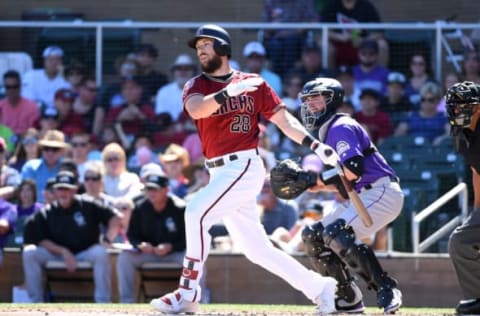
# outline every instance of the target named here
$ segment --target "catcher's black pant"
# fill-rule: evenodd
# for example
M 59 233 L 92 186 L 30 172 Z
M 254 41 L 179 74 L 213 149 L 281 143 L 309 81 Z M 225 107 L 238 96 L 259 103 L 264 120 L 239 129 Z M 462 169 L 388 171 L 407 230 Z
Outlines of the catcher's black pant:
M 464 224 L 456 228 L 451 235 L 449 241 L 449 251 L 451 259 L 455 268 L 459 283 L 466 299 L 480 298 L 480 208 L 472 212 Z

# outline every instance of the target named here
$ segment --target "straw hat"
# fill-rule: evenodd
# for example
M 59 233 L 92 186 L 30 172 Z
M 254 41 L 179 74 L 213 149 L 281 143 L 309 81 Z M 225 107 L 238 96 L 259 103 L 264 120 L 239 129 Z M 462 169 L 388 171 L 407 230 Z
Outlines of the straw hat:
M 41 146 L 48 147 L 65 148 L 69 147 L 69 144 L 65 142 L 65 137 L 64 133 L 58 130 L 48 130 L 38 144 Z

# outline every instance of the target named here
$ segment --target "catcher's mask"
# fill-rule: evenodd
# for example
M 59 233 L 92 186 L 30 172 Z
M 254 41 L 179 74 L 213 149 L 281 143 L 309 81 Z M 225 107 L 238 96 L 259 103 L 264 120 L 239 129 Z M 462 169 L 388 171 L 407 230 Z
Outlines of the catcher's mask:
M 229 33 L 224 29 L 217 25 L 211 24 L 207 24 L 198 28 L 196 32 L 195 36 L 188 41 L 188 46 L 194 49 L 197 41 L 200 38 L 209 38 L 214 39 L 214 43 L 213 47 L 216 54 L 220 56 L 226 56 L 231 57 L 231 41 Z
M 462 128 L 467 127 L 471 124 L 471 120 L 474 110 L 474 106 L 480 104 L 480 86 L 470 81 L 464 81 L 466 82 L 457 83 L 448 89 L 446 95 L 446 106 L 449 119 L 449 123 L 452 128 Z
M 307 130 L 311 131 L 317 129 L 330 118 L 334 114 L 339 105 L 343 102 L 344 90 L 340 83 L 336 80 L 331 78 L 317 78 L 306 83 L 299 95 L 301 102 L 301 116 L 303 124 Z M 315 112 L 310 109 L 306 101 L 307 97 L 317 96 L 321 95 L 325 97 L 325 107 L 320 111 Z

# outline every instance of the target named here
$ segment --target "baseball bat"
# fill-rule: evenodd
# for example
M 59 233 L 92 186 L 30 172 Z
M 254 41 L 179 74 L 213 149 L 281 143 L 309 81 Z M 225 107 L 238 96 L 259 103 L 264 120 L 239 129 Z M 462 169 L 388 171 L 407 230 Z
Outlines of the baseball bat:
M 351 202 L 354 206 L 359 216 L 363 223 L 366 227 L 370 227 L 373 223 L 372 219 L 360 198 L 350 182 L 346 179 L 344 171 L 342 165 L 338 161 L 335 167 L 344 186 L 349 198 Z

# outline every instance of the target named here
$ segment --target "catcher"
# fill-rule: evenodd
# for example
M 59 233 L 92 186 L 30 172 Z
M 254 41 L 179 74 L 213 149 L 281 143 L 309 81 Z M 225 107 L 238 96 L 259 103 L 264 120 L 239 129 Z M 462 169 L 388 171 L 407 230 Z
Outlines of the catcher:
M 394 314 L 402 305 L 402 296 L 396 280 L 386 274 L 372 250 L 360 240 L 372 235 L 395 219 L 400 213 L 404 198 L 395 173 L 375 147 L 364 129 L 348 115 L 336 113 L 337 107 L 343 102 L 344 90 L 339 81 L 329 78 L 318 78 L 305 84 L 300 94 L 302 121 L 306 128 L 311 131 L 319 129 L 319 139 L 335 151 L 331 156 L 336 158 L 341 167 L 339 171 L 336 160 L 323 162 L 331 168 L 325 169 L 319 174 L 304 171 L 292 160 L 281 162 L 271 170 L 271 184 L 274 191 L 280 198 L 289 199 L 294 198 L 307 189 L 315 191 L 324 190 L 337 190 L 347 199 L 347 194 L 339 173 L 349 181 L 363 203 L 374 224 L 368 227 L 363 224 L 350 201 L 340 204 L 320 221 L 304 228 L 302 235 L 307 252 L 315 269 L 323 275 L 334 277 L 338 282 L 337 287 L 336 310 L 341 313 L 360 313 L 364 311 L 363 296 L 350 273 L 356 273 L 366 282 L 368 287 L 377 292 L 377 304 L 387 314 Z

